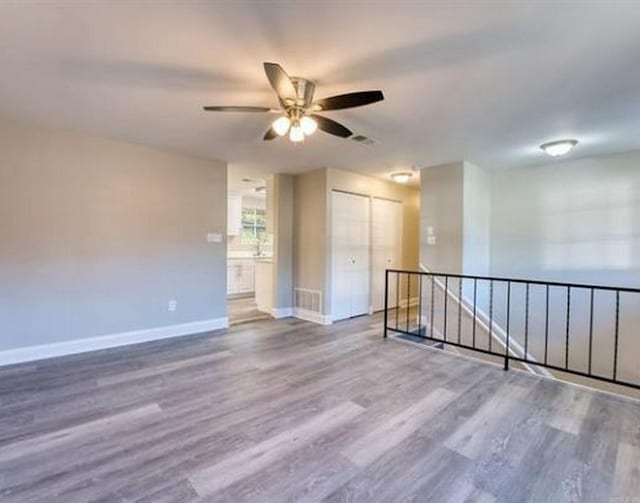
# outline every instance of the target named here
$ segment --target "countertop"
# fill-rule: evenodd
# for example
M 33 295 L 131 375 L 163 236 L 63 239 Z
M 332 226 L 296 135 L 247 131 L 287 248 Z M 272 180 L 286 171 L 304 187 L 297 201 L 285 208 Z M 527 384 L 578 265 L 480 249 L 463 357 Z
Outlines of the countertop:
M 228 261 L 229 260 L 252 260 L 269 261 L 273 260 L 271 255 L 266 255 L 256 256 L 251 254 L 247 254 L 239 255 L 235 254 L 231 255 L 231 254 L 227 256 Z

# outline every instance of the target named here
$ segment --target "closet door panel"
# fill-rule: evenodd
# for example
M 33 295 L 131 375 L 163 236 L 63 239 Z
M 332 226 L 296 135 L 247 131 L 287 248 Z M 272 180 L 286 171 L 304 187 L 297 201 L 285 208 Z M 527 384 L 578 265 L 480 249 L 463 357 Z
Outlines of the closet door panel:
M 333 192 L 332 197 L 332 269 L 331 284 L 332 292 L 331 311 L 334 320 L 349 318 L 351 312 L 349 287 L 351 270 L 349 225 L 349 221 L 346 217 L 349 213 L 349 203 L 344 194 Z
M 369 254 L 369 198 L 340 192 L 332 192 L 332 238 L 331 251 L 332 255 L 331 288 L 331 309 L 333 320 L 339 320 L 369 312 L 369 299 L 370 295 L 369 284 L 370 265 Z
M 370 310 L 370 204 L 369 198 L 360 196 L 353 196 L 352 203 L 352 235 L 355 239 L 352 243 L 352 254 L 353 258 L 352 269 L 351 308 L 351 316 L 368 314 Z
M 374 198 L 372 202 L 371 269 L 372 306 L 374 311 L 383 310 L 384 304 L 385 269 L 402 269 L 403 208 L 400 202 Z M 395 306 L 396 298 L 396 286 L 395 275 L 391 275 L 389 287 L 389 307 Z

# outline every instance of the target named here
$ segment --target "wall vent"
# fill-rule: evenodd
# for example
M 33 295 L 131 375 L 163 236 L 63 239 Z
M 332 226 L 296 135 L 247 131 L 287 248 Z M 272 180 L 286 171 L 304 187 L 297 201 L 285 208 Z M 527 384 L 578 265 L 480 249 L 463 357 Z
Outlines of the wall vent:
M 300 309 L 314 313 L 322 313 L 322 291 L 300 288 L 294 288 L 294 307 Z
M 375 142 L 371 139 L 365 136 L 361 135 L 356 135 L 351 137 L 352 140 L 366 145 L 370 145 L 374 143 Z

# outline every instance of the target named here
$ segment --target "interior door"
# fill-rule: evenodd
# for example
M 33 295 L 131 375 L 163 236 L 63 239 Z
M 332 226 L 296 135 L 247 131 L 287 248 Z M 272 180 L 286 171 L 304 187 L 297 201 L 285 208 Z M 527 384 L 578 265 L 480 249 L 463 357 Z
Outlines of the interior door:
M 370 209 L 368 197 L 333 191 L 332 196 L 332 300 L 331 308 L 333 320 L 338 320 L 368 313 L 370 304 L 370 287 L 369 283 L 370 267 L 369 213 Z
M 370 245 L 370 198 L 352 195 L 350 210 L 350 227 L 352 264 L 350 293 L 351 297 L 351 316 L 369 314 L 371 305 L 370 300 L 370 260 L 371 256 Z
M 384 199 L 374 198 L 372 202 L 371 221 L 371 272 L 372 307 L 375 312 L 384 309 L 385 269 L 402 269 L 403 210 L 402 202 L 392 201 Z M 396 298 L 396 281 L 389 282 L 389 306 L 395 306 Z

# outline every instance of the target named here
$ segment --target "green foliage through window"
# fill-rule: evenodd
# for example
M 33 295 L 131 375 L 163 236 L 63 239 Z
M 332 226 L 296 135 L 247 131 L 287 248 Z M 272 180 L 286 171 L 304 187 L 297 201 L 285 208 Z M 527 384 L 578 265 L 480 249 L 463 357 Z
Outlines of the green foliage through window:
M 264 242 L 266 239 L 266 219 L 265 210 L 252 208 L 242 208 L 241 231 L 241 242 L 248 245 L 253 244 L 257 241 Z

